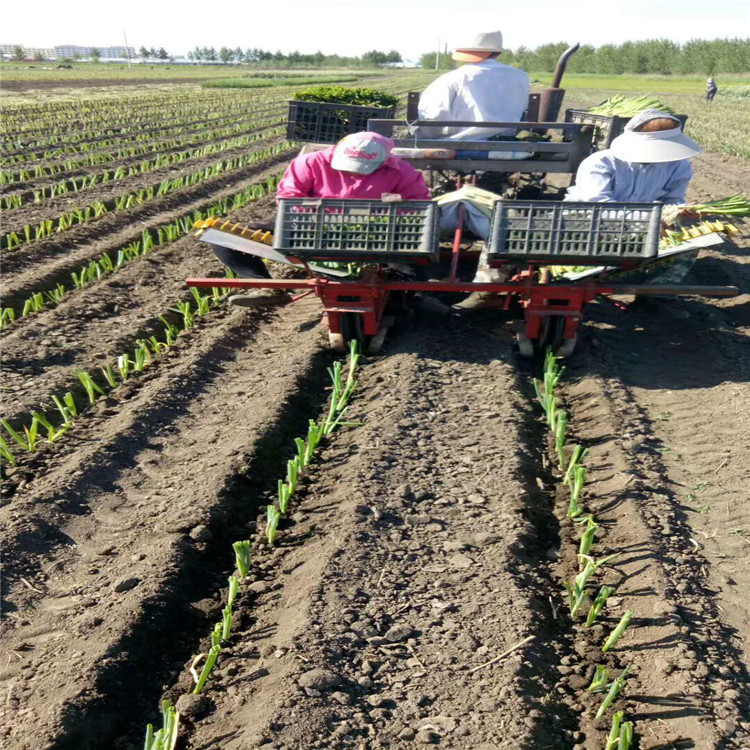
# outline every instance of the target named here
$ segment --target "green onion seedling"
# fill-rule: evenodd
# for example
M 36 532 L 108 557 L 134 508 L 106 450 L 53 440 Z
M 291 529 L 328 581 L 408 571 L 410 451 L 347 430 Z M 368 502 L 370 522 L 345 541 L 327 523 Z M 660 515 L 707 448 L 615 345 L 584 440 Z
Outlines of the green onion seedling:
M 619 750 L 619 741 L 621 724 L 624 717 L 624 711 L 618 711 L 613 715 L 612 726 L 608 735 L 605 747 L 605 750 Z
M 229 589 L 228 590 L 227 603 L 229 607 L 233 606 L 235 600 L 239 590 L 239 581 L 236 576 L 232 575 L 228 578 Z
M 197 288 L 191 286 L 190 290 L 196 302 L 196 314 L 200 316 L 204 315 L 210 311 L 210 297 L 207 295 L 202 295 Z
M 267 508 L 266 537 L 270 546 L 274 545 L 276 540 L 278 524 L 280 519 L 280 513 L 274 505 L 268 505 Z
M 238 541 L 233 543 L 233 547 L 235 554 L 236 565 L 241 577 L 243 578 L 248 577 L 250 565 L 251 542 L 248 539 L 243 541 Z
M 620 728 L 617 750 L 629 750 L 633 740 L 633 722 L 623 722 Z
M 567 515 L 570 518 L 575 518 L 583 513 L 584 509 L 579 503 L 585 483 L 586 475 L 586 468 L 582 466 L 577 466 L 574 471 L 574 475 L 570 485 L 570 493 L 571 493 Z
M 594 623 L 604 607 L 609 596 L 615 591 L 614 587 L 603 585 L 600 589 L 589 611 L 586 622 L 586 627 L 591 627 Z
M 567 581 L 563 583 L 568 596 L 568 601 L 571 617 L 575 618 L 583 605 L 585 601 L 586 595 L 585 589 L 572 586 Z
M 587 557 L 594 541 L 596 530 L 599 525 L 595 523 L 593 515 L 589 514 L 586 521 L 586 527 L 581 537 L 579 544 L 579 561 L 583 558 Z
M 602 718 L 606 712 L 618 696 L 624 685 L 625 681 L 631 665 L 628 665 L 622 674 L 611 683 L 609 690 L 598 710 L 595 716 L 596 720 Z
M 128 379 L 133 363 L 129 356 L 126 354 L 118 356 L 117 363 L 117 367 L 121 382 L 123 382 Z
M 211 634 L 211 647 L 220 646 L 222 640 L 223 622 L 219 622 L 215 624 L 215 625 L 213 630 Z
M 287 471 L 286 480 L 289 487 L 289 493 L 290 497 L 294 494 L 296 490 L 299 472 L 299 458 L 297 457 L 288 461 L 287 466 Z
M 591 683 L 587 689 L 588 692 L 602 692 L 608 689 L 610 684 L 609 679 L 609 670 L 604 665 L 597 665 L 595 669 L 595 673 Z
M 17 461 L 14 455 L 10 449 L 5 439 L 0 435 L 0 457 L 9 463 L 13 466 L 17 465 Z
M 232 605 L 227 604 L 222 611 L 222 626 L 221 637 L 222 641 L 228 640 L 231 634 L 232 622 Z
M 280 479 L 278 481 L 278 498 L 279 510 L 282 515 L 286 515 L 289 500 L 290 498 L 290 486 Z
M 560 471 L 565 471 L 565 457 L 564 452 L 568 420 L 568 414 L 564 410 L 560 410 L 557 415 L 555 426 L 555 448 L 558 458 L 558 462 Z
M 115 378 L 115 374 L 114 370 L 110 364 L 106 364 L 105 366 L 100 369 L 106 381 L 110 388 L 114 388 L 117 386 L 117 382 Z
M 177 740 L 180 715 L 168 700 L 164 700 L 161 707 L 162 715 L 162 728 L 155 732 L 152 724 L 147 725 L 144 750 L 174 750 Z
M 297 458 L 300 471 L 304 470 L 307 464 L 305 460 L 305 456 L 306 452 L 305 447 L 305 441 L 300 438 L 295 438 L 294 442 L 297 448 L 298 453 Z
M 90 374 L 83 370 L 78 370 L 77 374 L 80 381 L 87 393 L 90 404 L 94 404 L 98 395 L 104 396 L 105 392 L 97 385 Z
M 215 645 L 211 647 L 200 675 L 198 681 L 193 690 L 193 694 L 199 694 L 205 685 L 205 683 L 215 664 L 221 648 L 220 645 Z
M 607 639 L 601 650 L 603 653 L 607 653 L 619 640 L 629 625 L 634 613 L 633 610 L 628 609 L 623 615 L 620 621 Z
M 569 484 L 576 468 L 581 464 L 588 453 L 588 450 L 579 445 L 575 445 L 573 448 L 572 454 L 563 478 L 563 483 Z

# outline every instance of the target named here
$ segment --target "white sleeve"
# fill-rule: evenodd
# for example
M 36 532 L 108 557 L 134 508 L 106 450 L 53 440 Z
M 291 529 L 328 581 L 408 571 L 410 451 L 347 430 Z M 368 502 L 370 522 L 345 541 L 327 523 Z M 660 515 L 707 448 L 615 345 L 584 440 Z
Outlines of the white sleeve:
M 661 201 L 666 204 L 685 204 L 687 189 L 693 173 L 692 166 L 688 160 L 683 160 L 679 164 L 665 186 L 663 195 Z
M 571 195 L 575 196 L 573 200 L 589 202 L 610 202 L 614 200 L 613 193 L 613 168 L 596 153 L 583 161 L 577 171 L 574 189 L 571 189 Z

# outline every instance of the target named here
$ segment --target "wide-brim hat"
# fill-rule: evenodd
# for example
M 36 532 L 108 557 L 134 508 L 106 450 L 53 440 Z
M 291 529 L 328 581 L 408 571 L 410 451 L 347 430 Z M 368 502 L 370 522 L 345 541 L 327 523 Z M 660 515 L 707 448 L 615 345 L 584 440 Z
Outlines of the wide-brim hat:
M 460 62 L 479 62 L 487 58 L 490 54 L 504 51 L 502 32 L 497 31 L 478 34 L 471 41 L 466 44 L 457 45 L 455 51 L 452 55 L 453 59 Z
M 683 134 L 680 120 L 669 114 L 656 110 L 646 110 L 633 117 L 626 125 L 623 133 L 612 141 L 610 148 L 616 157 L 625 161 L 644 163 L 658 163 L 684 160 L 698 155 L 701 151 L 699 144 Z M 674 128 L 659 131 L 641 132 L 635 129 L 654 119 L 671 119 L 676 124 Z
M 389 138 L 377 133 L 365 131 L 346 136 L 335 145 L 331 162 L 331 167 L 336 170 L 365 175 L 373 174 L 389 157 L 395 143 Z

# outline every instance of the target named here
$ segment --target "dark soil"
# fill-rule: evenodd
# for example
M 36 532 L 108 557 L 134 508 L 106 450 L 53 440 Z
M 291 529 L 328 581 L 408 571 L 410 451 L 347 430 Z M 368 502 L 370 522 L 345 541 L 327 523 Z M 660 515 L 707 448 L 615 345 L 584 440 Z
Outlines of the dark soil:
M 65 438 L 9 469 L 3 486 L 0 537 L 5 552 L 2 697 L 9 719 L 1 729 L 5 745 L 22 750 L 141 748 L 143 730 L 165 695 L 174 700 L 192 687 L 188 668 L 219 615 L 236 538 L 257 540 L 251 579 L 242 587 L 233 634 L 206 689 L 204 714 L 183 717 L 179 750 L 378 748 L 431 744 L 458 750 L 602 749 L 610 719 L 593 719 L 602 697 L 585 691 L 597 663 L 616 673 L 633 664 L 617 707 L 636 723 L 637 748 L 731 750 L 750 747 L 748 510 L 750 281 L 747 243 L 704 251 L 691 272 L 694 283 L 737 283 L 743 294 L 735 299 L 661 301 L 625 312 L 603 303 L 591 304 L 579 350 L 569 362 L 561 395 L 571 416 L 571 437 L 590 448 L 586 506 L 599 523 L 594 554 L 620 553 L 596 580 L 618 587 L 597 625 L 588 629 L 569 618 L 562 583 L 576 574 L 579 527 L 565 519 L 565 504 L 528 377 L 536 366 L 515 359 L 507 313 L 461 318 L 406 315 L 391 333 L 385 356 L 366 359 L 345 428 L 330 441 L 306 478 L 274 551 L 261 543 L 258 531 L 296 437 L 325 408 L 328 353 L 316 299 L 261 313 L 223 307 L 212 312 L 151 367 L 85 412 Z M 35 409 L 49 393 L 69 390 L 77 367 L 95 368 L 130 346 L 185 291 L 185 276 L 219 273 L 219 265 L 197 239 L 187 236 L 4 331 L 4 417 Z M 289 153 L 5 256 L 5 297 L 17 301 L 151 227 L 279 170 Z M 721 197 L 747 188 L 748 165 L 707 153 L 697 159 L 694 198 Z M 636 611 L 632 626 L 610 654 L 599 653 L 603 639 L 627 607 Z M 271 208 L 271 197 L 232 217 L 249 222 Z

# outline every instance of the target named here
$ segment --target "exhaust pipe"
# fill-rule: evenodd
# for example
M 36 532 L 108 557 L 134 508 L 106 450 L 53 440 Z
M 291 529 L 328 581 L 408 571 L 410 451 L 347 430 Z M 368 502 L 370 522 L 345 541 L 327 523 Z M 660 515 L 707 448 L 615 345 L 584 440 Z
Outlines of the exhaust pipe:
M 551 86 L 543 90 L 540 95 L 539 122 L 556 122 L 561 108 L 565 93 L 565 89 L 560 88 L 560 84 L 569 58 L 580 48 L 580 43 L 576 43 L 563 52 L 557 63 Z

